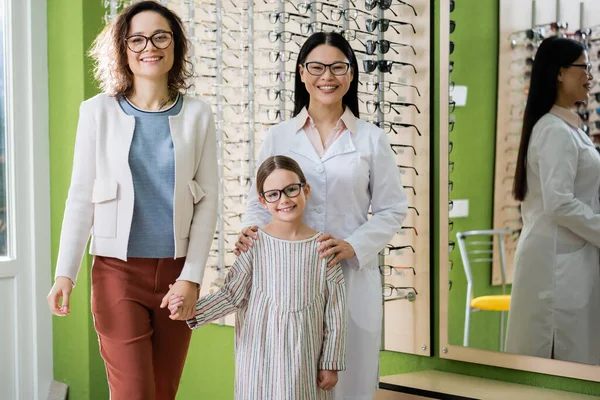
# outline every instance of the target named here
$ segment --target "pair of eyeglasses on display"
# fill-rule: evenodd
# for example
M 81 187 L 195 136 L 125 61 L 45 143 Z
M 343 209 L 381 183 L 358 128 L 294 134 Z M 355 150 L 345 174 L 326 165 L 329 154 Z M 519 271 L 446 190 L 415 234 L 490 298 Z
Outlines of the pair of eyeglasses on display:
M 400 255 L 402 254 L 404 249 L 410 249 L 413 254 L 415 253 L 415 248 L 411 245 L 395 246 L 388 244 L 379 253 L 379 255 L 385 256 L 389 256 L 393 254 L 396 255 L 396 254 Z
M 514 32 L 509 35 L 509 40 L 514 41 L 522 40 L 533 41 L 541 41 L 545 38 L 546 34 L 545 29 L 540 27 L 535 28 L 523 30 Z
M 370 11 L 378 7 L 383 10 L 390 10 L 396 17 L 397 15 L 391 7 L 394 2 L 394 0 L 365 0 L 365 10 Z M 411 8 L 415 16 L 417 16 L 417 13 L 414 7 L 410 4 L 401 0 L 395 0 L 402 5 Z
M 398 114 L 402 113 L 394 106 L 409 107 L 414 107 L 418 114 L 420 114 L 420 110 L 418 108 L 414 103 L 402 102 L 378 101 L 370 100 L 366 102 L 368 113 L 375 113 L 378 109 L 384 114 L 389 114 L 393 110 Z
M 306 185 L 303 183 L 295 183 L 289 185 L 282 189 L 278 189 L 266 191 L 261 193 L 261 197 L 267 202 L 272 203 L 279 201 L 282 195 L 284 195 L 289 198 L 293 198 L 297 197 L 301 194 L 302 188 Z
M 385 282 L 382 286 L 383 291 L 382 292 L 383 297 L 391 297 L 393 294 L 393 292 L 397 292 L 409 290 L 413 292 L 414 294 L 418 295 L 418 294 L 417 290 L 413 287 L 396 286 L 386 283 Z
M 406 165 L 397 165 L 397 167 L 401 170 L 399 171 L 403 174 L 406 172 L 403 170 L 409 169 L 413 170 L 415 174 L 415 176 L 417 176 L 419 175 L 417 170 L 415 167 Z M 417 213 L 418 215 L 418 212 Z
M 416 54 L 416 50 L 412 45 L 403 43 L 393 42 L 384 39 L 382 40 L 369 40 L 371 39 L 365 41 L 365 50 L 367 55 L 374 55 L 377 50 L 382 54 L 387 54 L 390 49 L 399 55 L 399 52 L 393 48 L 393 46 L 408 47 L 412 49 L 415 56 Z
M 331 32 L 341 29 L 338 25 L 330 23 L 324 22 L 320 22 L 317 21 L 313 22 L 304 22 L 300 24 L 300 29 L 301 33 L 306 34 L 311 34 L 317 32 L 322 32 L 331 31 Z
M 373 73 L 377 68 L 381 72 L 388 73 L 392 73 L 392 69 L 394 65 L 399 65 L 403 67 L 408 66 L 412 67 L 415 74 L 417 73 L 416 69 L 414 65 L 410 63 L 390 60 L 363 60 L 363 66 L 366 73 Z
M 331 20 L 336 21 L 340 21 L 343 17 L 345 21 L 351 22 L 349 21 L 355 22 L 358 29 L 359 27 L 357 20 L 358 16 L 361 15 L 371 16 L 371 14 L 359 9 L 353 8 L 347 8 L 345 9 L 337 8 L 330 10 L 330 14 Z
M 406 232 L 410 230 L 412 230 L 415 236 L 417 236 L 419 235 L 417 230 L 416 227 L 412 226 L 403 226 L 398 233 L 400 235 L 406 235 Z
M 280 71 L 277 69 L 257 69 L 256 77 L 267 77 L 268 75 L 270 83 L 275 83 L 279 81 L 284 82 L 291 82 L 295 76 L 295 72 L 285 71 Z
M 275 24 L 279 22 L 285 23 L 289 23 L 291 21 L 292 17 L 297 18 L 304 20 L 308 19 L 310 17 L 309 16 L 296 13 L 284 12 L 270 12 L 269 11 L 268 16 L 269 21 L 273 24 Z
M 340 8 L 338 5 L 325 2 L 321 2 L 317 1 L 318 2 L 311 2 L 301 3 L 297 5 L 297 10 L 305 15 L 309 12 L 319 13 L 323 15 L 327 20 L 327 15 L 323 11 L 324 9 L 331 8 Z
M 416 274 L 415 270 L 413 267 L 407 266 L 399 266 L 385 265 L 381 265 L 379 266 L 380 274 L 384 276 L 398 275 L 402 275 L 406 271 L 412 271 L 412 275 L 415 276 Z
M 269 41 L 273 43 L 279 40 L 285 43 L 287 43 L 291 42 L 294 37 L 299 37 L 304 39 L 308 38 L 308 36 L 289 31 L 283 31 L 279 32 L 275 31 L 269 31 L 268 35 Z
M 405 148 L 410 148 L 412 149 L 415 156 L 417 155 L 417 153 L 415 147 L 411 145 L 403 144 L 390 144 L 391 147 L 393 152 L 396 154 L 403 154 Z M 399 150 L 396 150 L 396 148 L 399 148 Z
M 281 90 L 273 88 L 269 88 L 268 90 L 267 88 L 267 98 L 272 101 L 279 99 L 288 101 L 292 101 L 294 96 L 294 90 L 282 89 Z
M 417 34 L 415 28 L 412 23 L 395 20 L 393 20 L 386 18 L 377 19 L 371 18 L 366 18 L 365 21 L 365 27 L 368 32 L 374 32 L 376 28 L 381 32 L 386 32 L 390 27 L 398 34 L 400 34 L 400 30 L 396 29 L 394 25 L 407 26 L 411 26 L 413 33 Z
M 388 133 L 394 132 L 395 134 L 399 134 L 399 132 L 393 127 L 409 128 L 413 128 L 417 132 L 418 136 L 422 136 L 422 135 L 417 126 L 413 124 L 407 123 L 396 122 L 386 121 L 380 121 L 375 123 L 377 126 L 383 129 Z
M 403 185 L 403 188 L 408 191 L 412 192 L 415 197 L 417 195 L 415 187 L 410 185 Z
M 274 50 L 259 49 L 263 55 L 268 54 L 269 60 L 273 63 L 280 61 L 286 62 L 292 60 L 297 60 L 298 52 L 287 50 L 278 51 Z
M 384 92 L 391 91 L 395 94 L 399 96 L 398 92 L 397 92 L 391 88 L 395 87 L 399 88 L 404 87 L 414 88 L 418 96 L 421 97 L 420 91 L 416 86 L 404 83 L 398 82 L 383 81 L 379 82 L 373 82 L 371 81 L 366 83 L 366 87 L 367 91 L 371 92 L 375 92 L 377 90 Z

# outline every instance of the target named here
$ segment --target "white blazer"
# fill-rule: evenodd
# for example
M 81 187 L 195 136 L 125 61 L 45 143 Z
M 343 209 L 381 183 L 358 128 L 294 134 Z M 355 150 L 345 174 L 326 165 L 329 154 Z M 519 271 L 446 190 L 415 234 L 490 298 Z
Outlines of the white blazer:
M 589 137 L 578 127 L 579 117 L 569 110 L 554 106 L 549 113 L 540 118 L 533 129 L 527 154 L 527 178 L 528 192 L 521 206 L 523 227 L 515 255 L 515 265 L 505 351 L 539 357 L 550 358 L 553 352 L 555 359 L 581 363 L 600 364 L 600 199 L 600 156 Z
M 356 258 L 341 261 L 347 289 L 348 329 L 347 347 L 348 359 L 353 361 L 346 371 L 340 373 L 340 382 L 334 389 L 334 399 L 350 398 L 360 400 L 371 400 L 374 396 L 378 380 L 378 369 L 382 322 L 382 297 L 381 276 L 379 270 L 378 254 L 399 230 L 407 212 L 407 199 L 391 147 L 385 131 L 360 119 L 356 120 L 356 134 L 346 129 L 320 159 L 303 129 L 297 130 L 296 117 L 271 128 L 264 141 L 259 156 L 259 164 L 272 155 L 286 155 L 298 162 L 304 173 L 311 188 L 311 193 L 304 212 L 304 222 L 313 229 L 329 233 L 350 243 L 355 250 Z M 261 227 L 270 222 L 272 217 L 259 203 L 255 185 L 250 188 L 247 210 L 243 220 L 243 226 L 257 225 Z M 372 217 L 367 216 L 371 206 Z
M 65 209 L 55 277 L 64 276 L 75 282 L 90 234 L 92 238 L 90 249 L 91 254 L 117 258 L 126 261 L 128 244 L 134 205 L 134 187 L 128 159 L 135 126 L 135 118 L 124 113 L 115 97 L 100 94 L 82 103 L 76 137 L 72 177 Z M 180 114 L 169 118 L 175 161 L 175 176 L 173 221 L 174 227 L 175 258 L 187 257 L 182 272 L 178 279 L 201 283 L 216 225 L 218 185 L 215 126 L 211 107 L 203 101 L 185 96 Z

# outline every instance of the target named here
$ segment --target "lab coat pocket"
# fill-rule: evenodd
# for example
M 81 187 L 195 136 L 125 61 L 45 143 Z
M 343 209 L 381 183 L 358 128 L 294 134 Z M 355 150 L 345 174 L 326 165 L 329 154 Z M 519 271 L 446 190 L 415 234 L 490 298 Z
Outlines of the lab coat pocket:
M 185 194 L 184 209 L 183 209 L 181 226 L 180 235 L 181 238 L 188 238 L 189 236 L 191 224 L 193 219 L 194 209 L 194 205 L 201 201 L 205 194 L 200 186 L 196 180 L 192 180 L 188 182 L 188 186 L 189 190 Z
M 570 253 L 556 255 L 555 280 L 555 304 L 557 309 L 562 310 L 578 310 L 588 306 L 595 288 L 598 283 L 599 267 L 599 255 L 598 248 L 586 241 L 584 246 L 580 250 Z
M 93 236 L 97 237 L 112 238 L 116 237 L 117 232 L 118 188 L 118 182 L 110 180 L 95 179 L 92 195 L 92 202 L 94 206 L 94 217 L 92 231 Z

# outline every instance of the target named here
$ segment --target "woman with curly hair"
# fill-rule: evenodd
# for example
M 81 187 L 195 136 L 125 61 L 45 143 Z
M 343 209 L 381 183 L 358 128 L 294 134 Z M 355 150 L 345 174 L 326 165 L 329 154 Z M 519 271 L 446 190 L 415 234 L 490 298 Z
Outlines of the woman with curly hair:
M 105 362 L 112 400 L 132 400 L 175 399 L 188 348 L 191 333 L 185 322 L 172 319 L 193 317 L 205 266 L 214 233 L 217 215 L 217 173 L 215 127 L 210 105 L 185 95 L 187 78 L 192 77 L 191 64 L 187 58 L 188 44 L 180 18 L 170 10 L 154 1 L 142 1 L 123 10 L 97 38 L 90 53 L 96 62 L 95 76 L 104 92 L 82 103 L 75 145 L 73 170 L 64 217 L 54 283 L 47 300 L 54 315 L 65 316 L 70 312 L 69 297 L 74 286 L 88 239 L 92 236 L 90 251 L 94 258 L 91 276 L 94 325 L 99 338 L 101 354 Z M 171 315 L 165 305 L 172 294 L 184 298 L 181 306 Z

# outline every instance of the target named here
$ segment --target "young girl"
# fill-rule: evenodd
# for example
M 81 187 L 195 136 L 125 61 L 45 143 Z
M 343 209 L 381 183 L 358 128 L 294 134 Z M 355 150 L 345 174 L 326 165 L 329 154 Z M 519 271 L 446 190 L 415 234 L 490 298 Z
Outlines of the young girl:
M 266 159 L 258 169 L 256 185 L 261 204 L 272 214 L 273 220 L 257 232 L 258 236 L 252 249 L 238 257 L 218 292 L 201 298 L 196 305 L 196 316 L 187 323 L 193 329 L 237 311 L 236 326 L 236 365 L 235 398 L 246 400 L 265 400 L 272 399 L 299 400 L 330 399 L 330 390 L 337 382 L 337 371 L 345 369 L 346 314 L 345 306 L 346 292 L 340 263 L 327 268 L 328 259 L 320 259 L 317 238 L 322 234 L 303 224 L 303 212 L 310 190 L 302 171 L 296 161 L 284 156 L 274 156 Z M 169 308 L 175 314 L 182 300 L 175 295 L 170 297 Z

